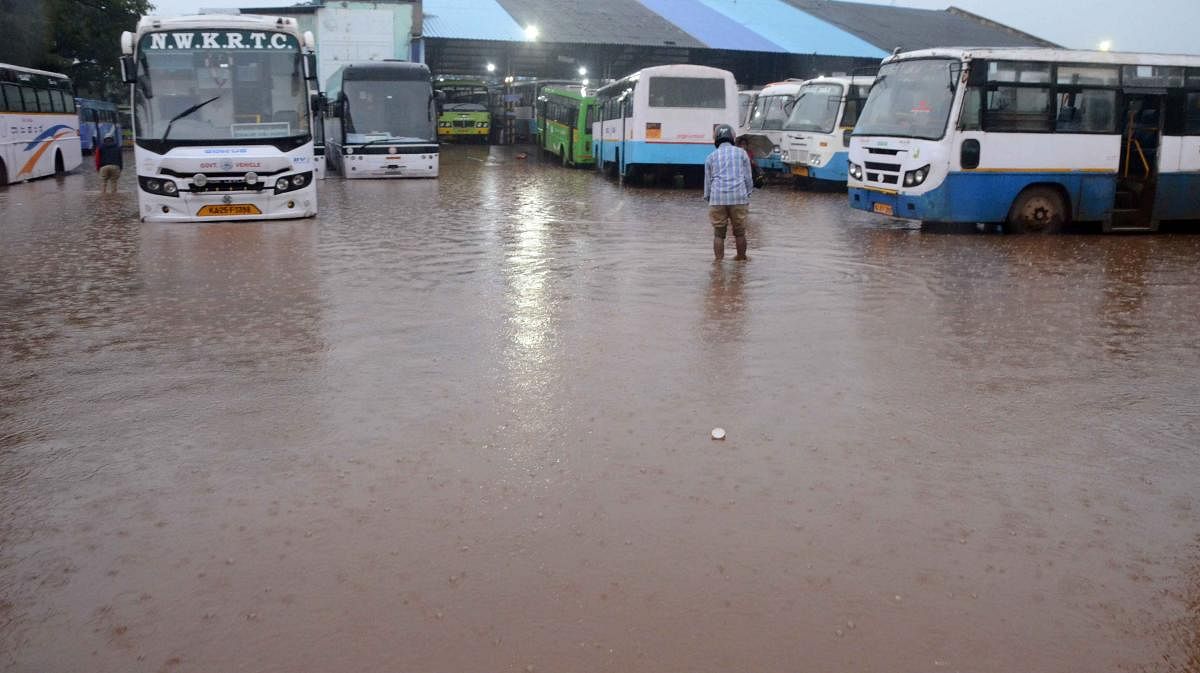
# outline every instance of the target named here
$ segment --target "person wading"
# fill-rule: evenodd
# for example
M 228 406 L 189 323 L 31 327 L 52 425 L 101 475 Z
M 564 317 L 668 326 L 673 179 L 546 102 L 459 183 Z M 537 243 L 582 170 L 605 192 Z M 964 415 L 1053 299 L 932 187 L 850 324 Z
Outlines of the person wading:
M 123 159 L 122 148 L 116 142 L 112 135 L 106 135 L 103 139 L 101 146 L 95 150 L 97 169 L 102 182 L 102 193 L 107 193 L 110 182 L 113 194 L 117 192 L 117 183 L 123 167 Z
M 747 153 L 734 145 L 735 135 L 733 128 L 726 124 L 720 124 L 714 131 L 714 143 L 717 149 L 709 155 L 705 163 L 704 198 L 709 203 L 709 218 L 714 232 L 713 249 L 716 260 L 723 260 L 727 229 L 731 224 L 736 241 L 737 253 L 736 260 L 748 260 L 745 228 L 748 218 L 748 206 L 754 185 L 752 167 Z

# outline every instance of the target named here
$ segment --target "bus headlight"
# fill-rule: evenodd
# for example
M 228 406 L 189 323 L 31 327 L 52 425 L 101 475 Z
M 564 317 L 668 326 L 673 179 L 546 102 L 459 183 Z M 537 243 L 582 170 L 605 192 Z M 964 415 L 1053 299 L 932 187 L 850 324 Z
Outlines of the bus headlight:
M 198 173 L 193 176 L 192 180 L 194 186 L 202 188 L 207 185 L 207 176 L 202 173 Z
M 275 194 L 280 194 L 297 190 L 307 185 L 311 181 L 312 175 L 311 171 L 294 175 L 290 177 L 282 177 L 278 178 L 274 186 L 274 190 Z
M 848 170 L 850 177 L 856 180 L 863 180 L 863 171 L 861 166 L 853 162 L 848 162 Z
M 168 180 L 164 180 L 162 183 L 162 190 L 164 195 L 170 196 L 174 196 L 178 193 L 178 188 L 174 181 Z
M 925 166 L 905 173 L 903 181 L 904 186 L 909 187 L 913 187 L 921 185 L 926 179 L 930 170 L 930 165 Z
M 810 165 L 819 167 L 821 165 L 822 157 L 818 154 L 812 154 L 809 158 Z

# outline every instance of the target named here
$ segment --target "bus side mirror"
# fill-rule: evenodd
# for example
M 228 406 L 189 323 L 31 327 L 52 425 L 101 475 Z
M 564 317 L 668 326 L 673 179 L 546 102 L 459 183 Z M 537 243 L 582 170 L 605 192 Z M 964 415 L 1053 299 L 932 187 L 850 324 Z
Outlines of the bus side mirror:
M 979 167 L 981 160 L 981 149 L 979 141 L 975 139 L 965 139 L 960 149 L 960 164 L 963 169 L 972 170 Z
M 311 95 L 310 100 L 311 109 L 314 114 L 321 114 L 327 107 L 327 99 L 326 94 L 322 92 L 319 92 Z
M 317 78 L 317 65 L 315 53 L 311 52 L 304 53 L 304 67 L 305 71 L 304 76 L 306 81 L 315 81 Z
M 136 69 L 136 65 L 133 56 L 127 55 L 120 56 L 120 64 L 122 77 L 122 81 L 126 84 L 133 84 L 137 82 Z
M 842 142 L 843 146 L 848 148 L 850 144 L 853 131 L 853 128 L 848 128 L 843 131 Z

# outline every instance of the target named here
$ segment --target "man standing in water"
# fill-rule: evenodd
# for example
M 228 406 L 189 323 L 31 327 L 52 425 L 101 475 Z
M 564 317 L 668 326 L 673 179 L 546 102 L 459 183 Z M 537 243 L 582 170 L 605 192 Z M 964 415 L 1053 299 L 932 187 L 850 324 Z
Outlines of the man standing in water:
M 728 225 L 732 224 L 737 250 L 736 260 L 748 260 L 747 254 L 746 226 L 750 196 L 754 186 L 752 168 L 747 153 L 734 145 L 735 133 L 732 127 L 721 123 L 714 131 L 714 143 L 717 149 L 709 155 L 705 163 L 704 198 L 709 203 L 709 217 L 714 233 L 713 249 L 716 261 L 723 260 Z
M 94 150 L 96 166 L 101 179 L 102 193 L 107 193 L 110 183 L 114 194 L 117 192 L 117 186 L 123 165 L 122 148 L 117 144 L 113 135 L 109 134 L 104 136 L 101 146 Z

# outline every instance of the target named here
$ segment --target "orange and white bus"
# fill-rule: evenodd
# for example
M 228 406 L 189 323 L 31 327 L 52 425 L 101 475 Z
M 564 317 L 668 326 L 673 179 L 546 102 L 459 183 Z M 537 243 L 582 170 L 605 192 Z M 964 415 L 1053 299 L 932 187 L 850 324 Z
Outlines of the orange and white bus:
M 79 125 L 71 82 L 65 75 L 0 63 L 0 186 L 52 175 L 60 175 L 81 165 Z

